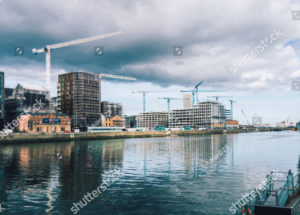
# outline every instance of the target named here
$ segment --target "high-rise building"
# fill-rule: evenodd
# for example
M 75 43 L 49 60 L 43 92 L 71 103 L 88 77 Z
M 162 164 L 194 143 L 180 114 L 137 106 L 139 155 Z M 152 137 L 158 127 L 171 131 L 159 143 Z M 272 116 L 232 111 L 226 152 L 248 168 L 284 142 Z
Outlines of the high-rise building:
M 39 88 L 27 87 L 23 85 L 19 84 L 18 84 L 15 89 L 7 88 L 5 88 L 4 93 L 5 102 L 4 100 L 5 108 L 5 121 L 10 123 L 11 122 L 17 118 L 18 116 L 26 111 L 31 111 L 35 107 L 33 106 L 39 102 L 45 104 L 40 108 L 44 110 L 49 110 L 49 91 Z
M 97 121 L 101 120 L 101 115 L 100 104 L 101 100 L 100 95 L 100 83 L 99 76 L 93 73 L 78 71 L 59 75 L 58 79 L 57 94 L 57 110 L 62 113 L 67 114 L 71 117 L 71 121 L 72 129 L 77 129 L 86 130 L 86 128 L 92 125 Z
M 138 114 L 138 116 L 136 118 L 137 123 L 137 127 L 150 128 L 154 128 L 157 126 L 163 126 L 167 127 L 168 123 L 168 113 L 166 112 L 145 112 Z
M 188 94 L 184 94 L 183 97 L 183 108 L 185 109 L 193 107 L 192 106 L 192 95 Z
M 171 110 L 170 112 L 169 127 L 174 128 L 182 128 L 185 126 L 190 126 L 196 128 L 205 128 L 224 127 L 226 123 L 226 119 L 224 106 L 222 104 L 215 102 L 201 102 L 193 106 L 193 108 Z

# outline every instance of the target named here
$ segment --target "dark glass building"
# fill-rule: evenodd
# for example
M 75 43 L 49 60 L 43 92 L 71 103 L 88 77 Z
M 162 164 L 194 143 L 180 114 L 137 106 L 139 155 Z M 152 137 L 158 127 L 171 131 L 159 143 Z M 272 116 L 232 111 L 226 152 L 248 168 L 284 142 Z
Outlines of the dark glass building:
M 100 104 L 101 100 L 100 95 L 100 82 L 99 75 L 92 73 L 78 71 L 59 75 L 58 79 L 57 92 L 57 110 L 62 113 L 67 114 L 71 117 L 71 121 L 72 129 L 76 129 L 85 130 L 90 126 L 101 119 L 101 115 Z

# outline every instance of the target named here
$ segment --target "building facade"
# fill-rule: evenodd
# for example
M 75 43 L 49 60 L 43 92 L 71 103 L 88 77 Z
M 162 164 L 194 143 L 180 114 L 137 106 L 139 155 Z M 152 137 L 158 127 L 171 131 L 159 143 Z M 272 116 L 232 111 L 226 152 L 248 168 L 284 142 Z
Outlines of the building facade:
M 124 127 L 124 119 L 121 117 L 117 115 L 113 116 L 115 117 L 108 117 L 104 118 L 103 126 L 106 127 Z
M 138 114 L 136 118 L 137 123 L 137 127 L 146 128 L 154 128 L 157 126 L 163 126 L 167 127 L 168 123 L 168 113 L 166 112 L 144 112 L 139 114 Z
M 222 104 L 215 102 L 201 102 L 193 106 L 193 108 L 170 110 L 169 128 L 182 128 L 186 126 L 190 126 L 194 128 L 208 128 L 225 127 L 226 123 L 226 119 L 224 106 Z
M 192 108 L 192 95 L 188 94 L 184 94 L 183 97 L 183 108 L 185 109 Z
M 4 100 L 5 108 L 5 121 L 7 122 L 11 122 L 16 119 L 19 115 L 25 112 L 31 112 L 34 106 L 38 102 L 44 103 L 42 109 L 45 110 L 49 110 L 49 93 L 47 90 L 39 89 L 34 89 L 30 87 L 25 87 L 24 85 L 18 84 L 15 89 L 7 88 L 4 91 L 5 102 Z
M 114 103 L 106 101 L 102 101 L 104 102 L 101 102 L 101 113 L 102 113 L 104 117 L 113 117 L 117 115 L 121 117 L 122 117 L 123 113 L 123 108 L 121 104 L 119 103 Z
M 134 115 L 132 116 L 126 116 L 124 117 L 125 121 L 125 127 L 128 128 L 135 128 L 137 127 L 137 123 L 136 118 L 138 117 Z
M 231 120 L 227 119 L 226 122 L 226 128 L 230 129 L 239 128 L 239 122 L 236 120 Z
M 40 112 L 38 113 L 30 113 L 26 115 L 23 115 L 20 117 L 18 129 L 19 131 L 23 131 L 29 133 L 59 133 L 70 132 L 71 130 L 71 122 L 69 116 L 65 114 Z
M 101 110 L 100 104 L 101 100 L 100 95 L 100 82 L 98 74 L 78 71 L 80 72 L 73 72 L 65 74 L 59 75 L 58 79 L 57 92 L 57 110 L 62 113 L 67 114 L 71 117 L 71 121 L 72 129 L 77 129 L 86 130 L 86 128 L 92 125 L 101 118 Z

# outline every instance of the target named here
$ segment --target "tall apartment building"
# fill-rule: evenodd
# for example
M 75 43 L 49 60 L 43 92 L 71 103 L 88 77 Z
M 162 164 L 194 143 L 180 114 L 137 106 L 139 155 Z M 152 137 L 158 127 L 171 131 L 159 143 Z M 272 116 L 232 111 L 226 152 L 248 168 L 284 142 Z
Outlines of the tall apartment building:
M 121 117 L 122 117 L 123 108 L 121 104 L 119 103 L 114 103 L 106 101 L 102 101 L 104 102 L 101 102 L 101 112 L 104 116 L 105 117 L 113 117 L 117 115 Z
M 150 128 L 154 128 L 157 126 L 163 126 L 167 127 L 168 121 L 168 113 L 166 112 L 144 112 L 139 114 L 138 114 L 136 118 L 137 123 L 137 127 Z
M 193 106 L 193 108 L 171 110 L 170 112 L 169 127 L 174 128 L 182 128 L 185 126 L 191 126 L 195 128 L 205 128 L 224 127 L 226 123 L 226 119 L 224 106 L 222 104 L 215 102 L 201 102 Z
M 34 105 L 38 103 L 36 102 L 38 101 L 42 102 L 44 105 L 40 108 L 44 110 L 49 110 L 49 91 L 38 88 L 29 87 L 23 86 L 25 85 L 18 84 L 15 89 L 10 88 L 6 88 L 4 89 L 5 107 L 5 121 L 10 122 L 14 121 L 22 112 L 23 114 L 25 110 L 27 111 L 31 111 L 34 107 Z
M 79 129 L 84 130 L 95 122 L 100 120 L 101 116 L 100 105 L 101 100 L 100 95 L 100 84 L 99 75 L 92 73 L 79 71 L 65 74 L 59 75 L 58 79 L 57 92 L 57 110 L 62 113 L 70 115 L 71 120 L 71 124 L 73 129 Z

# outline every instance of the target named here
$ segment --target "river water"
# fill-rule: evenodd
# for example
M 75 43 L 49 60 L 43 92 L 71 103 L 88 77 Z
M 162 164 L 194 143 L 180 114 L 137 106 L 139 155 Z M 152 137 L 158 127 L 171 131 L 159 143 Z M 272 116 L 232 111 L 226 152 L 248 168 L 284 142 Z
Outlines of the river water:
M 278 132 L 250 133 L 185 137 L 123 139 L 56 143 L 25 144 L 5 145 L 0 146 L 0 203 L 5 210 L 0 214 L 75 214 L 92 215 L 97 214 L 110 215 L 136 215 L 176 214 L 219 215 L 232 214 L 229 210 L 233 203 L 241 199 L 243 195 L 258 186 L 272 170 L 286 171 L 290 169 L 296 174 L 298 170 L 300 151 L 300 133 L 288 131 Z M 89 192 L 96 190 L 102 184 L 110 179 L 110 183 L 106 183 L 106 189 L 101 189 L 101 195 L 81 207 L 77 205 L 78 210 L 73 207 Z

